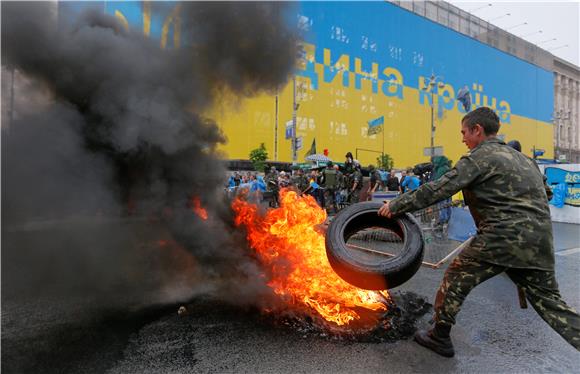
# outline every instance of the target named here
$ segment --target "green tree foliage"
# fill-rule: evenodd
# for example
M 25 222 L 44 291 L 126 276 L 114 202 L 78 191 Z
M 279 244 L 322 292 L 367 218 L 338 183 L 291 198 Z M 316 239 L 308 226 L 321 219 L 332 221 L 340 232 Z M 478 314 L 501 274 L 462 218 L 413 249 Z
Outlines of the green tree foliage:
M 250 153 L 249 158 L 252 163 L 255 170 L 260 172 L 264 171 L 265 163 L 265 162 L 268 158 L 268 154 L 264 143 L 261 143 L 259 147 L 255 149 L 253 149 Z
M 377 157 L 377 162 L 378 168 L 385 170 L 389 170 L 393 168 L 394 164 L 394 160 L 391 156 L 387 154 L 380 155 L 382 156 Z

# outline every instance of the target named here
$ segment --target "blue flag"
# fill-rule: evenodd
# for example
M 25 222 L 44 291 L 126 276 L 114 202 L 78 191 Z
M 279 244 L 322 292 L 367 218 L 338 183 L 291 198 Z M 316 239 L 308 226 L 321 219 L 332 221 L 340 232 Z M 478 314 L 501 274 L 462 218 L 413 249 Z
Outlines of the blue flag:
M 459 90 L 457 94 L 457 100 L 462 103 L 463 106 L 466 112 L 469 112 L 471 108 L 471 95 L 467 86 L 465 86 Z

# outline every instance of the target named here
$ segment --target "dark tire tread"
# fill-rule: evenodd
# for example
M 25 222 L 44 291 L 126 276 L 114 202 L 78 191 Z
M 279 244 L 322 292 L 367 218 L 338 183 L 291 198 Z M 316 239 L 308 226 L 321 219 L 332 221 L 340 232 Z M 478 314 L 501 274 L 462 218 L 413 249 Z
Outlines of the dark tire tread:
M 424 247 L 422 233 L 419 225 L 411 214 L 401 215 L 391 219 L 376 214 L 383 203 L 377 202 L 364 202 L 351 205 L 340 212 L 329 225 L 325 240 L 327 256 L 332 268 L 342 279 L 355 286 L 363 289 L 374 290 L 390 289 L 398 286 L 409 280 L 418 270 L 423 259 Z M 349 254 L 346 244 L 349 237 L 360 230 L 371 227 L 383 227 L 392 230 L 403 240 L 403 248 L 400 255 L 386 259 L 376 264 L 365 264 L 358 261 Z

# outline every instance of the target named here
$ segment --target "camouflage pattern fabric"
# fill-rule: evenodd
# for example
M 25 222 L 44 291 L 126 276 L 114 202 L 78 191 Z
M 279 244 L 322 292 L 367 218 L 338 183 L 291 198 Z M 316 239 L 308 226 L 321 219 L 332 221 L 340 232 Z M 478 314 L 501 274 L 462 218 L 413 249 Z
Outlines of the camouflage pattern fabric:
M 454 325 L 456 317 L 464 300 L 471 290 L 479 284 L 505 271 L 513 282 L 525 290 L 526 297 L 536 311 L 553 329 L 578 350 L 580 350 L 580 317 L 577 312 L 563 301 L 559 292 L 554 272 L 531 269 L 508 268 L 478 260 L 462 253 L 453 261 L 447 270 L 436 297 L 434 306 L 435 312 L 434 319 L 436 323 Z
M 271 191 L 272 193 L 272 200 L 271 204 L 274 204 L 271 206 L 278 206 L 279 202 L 279 195 L 278 174 L 275 172 L 271 172 L 266 175 L 264 179 L 266 186 L 267 191 Z
M 507 267 L 547 270 L 554 270 L 553 238 L 549 207 L 543 177 L 534 161 L 494 137 L 483 142 L 459 160 L 454 168 L 435 181 L 430 182 L 391 201 L 389 206 L 392 213 L 397 214 L 425 208 L 437 202 L 450 197 L 461 190 L 479 231 L 470 246 L 465 249 L 465 253 L 480 260 Z
M 264 179 L 265 179 L 266 187 L 268 191 L 272 191 L 277 193 L 279 190 L 278 180 L 278 176 L 277 173 L 273 173 L 271 172 L 266 175 Z
M 307 176 L 305 175 L 301 175 L 299 180 L 298 182 L 298 186 L 301 192 L 305 191 L 309 186 L 309 180 Z
M 360 200 L 360 193 L 362 189 L 363 185 L 362 180 L 363 182 L 363 177 L 361 171 L 357 169 L 355 169 L 355 171 L 348 177 L 350 178 L 349 185 L 349 192 L 350 194 L 349 201 L 351 204 L 358 203 Z M 357 185 L 354 191 L 351 191 L 354 185 L 356 181 Z
M 293 175 L 291 178 L 291 185 L 294 186 L 296 191 L 299 192 L 303 192 L 309 185 L 308 178 L 304 175 Z
M 437 180 L 424 185 L 391 201 L 389 208 L 394 214 L 407 212 L 427 207 L 462 190 L 478 229 L 477 233 L 470 245 L 455 259 L 446 272 L 435 301 L 435 322 L 453 325 L 464 299 L 474 287 L 492 277 L 505 271 L 512 281 L 524 289 L 528 299 L 540 316 L 575 348 L 580 349 L 580 316 L 561 299 L 555 277 L 552 228 L 544 180 L 535 162 L 497 139 L 493 138 L 483 142 L 459 160 L 456 166 Z
M 353 204 L 360 202 L 360 190 L 356 189 L 354 190 L 356 191 L 352 191 L 349 196 L 349 201 L 352 205 Z
M 337 188 L 338 190 L 342 189 L 347 188 L 346 182 L 346 178 L 344 174 L 342 172 L 338 171 L 337 174 Z

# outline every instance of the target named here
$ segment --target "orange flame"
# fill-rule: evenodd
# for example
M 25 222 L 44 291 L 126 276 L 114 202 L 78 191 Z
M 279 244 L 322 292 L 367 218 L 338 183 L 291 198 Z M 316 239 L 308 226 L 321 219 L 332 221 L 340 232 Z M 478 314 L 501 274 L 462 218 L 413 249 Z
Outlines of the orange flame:
M 208 215 L 206 209 L 204 209 L 201 205 L 200 199 L 198 197 L 194 196 L 191 201 L 192 201 L 192 211 L 197 215 L 204 220 L 208 220 Z
M 244 225 L 247 230 L 247 239 L 262 263 L 270 271 L 271 278 L 268 284 L 281 298 L 292 304 L 305 306 L 314 310 L 325 319 L 340 326 L 360 318 L 356 308 L 363 308 L 374 311 L 387 310 L 378 293 L 359 289 L 343 281 L 331 268 L 326 255 L 323 234 L 315 230 L 316 226 L 326 222 L 326 212 L 318 206 L 311 196 L 300 197 L 293 191 L 282 189 L 279 208 L 270 210 L 264 215 L 258 214 L 258 207 L 240 199 L 233 200 L 232 207 L 236 215 L 235 222 L 237 226 Z

